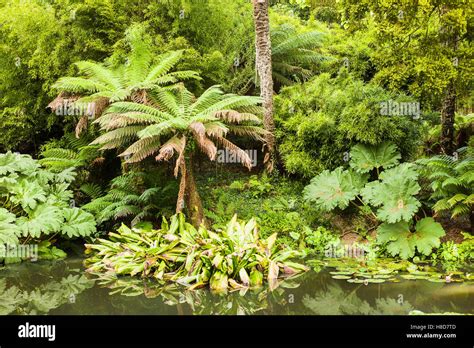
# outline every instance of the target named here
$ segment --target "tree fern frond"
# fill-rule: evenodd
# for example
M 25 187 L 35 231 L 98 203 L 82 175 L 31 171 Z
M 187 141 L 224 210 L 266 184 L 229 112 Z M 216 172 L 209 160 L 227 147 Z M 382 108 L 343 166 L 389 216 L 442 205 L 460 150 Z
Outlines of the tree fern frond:
M 81 184 L 80 191 L 82 192 L 90 198 L 92 199 L 96 199 L 103 195 L 103 191 L 100 185 L 92 183 L 87 183 L 82 185 Z
M 134 143 L 123 152 L 119 156 L 131 156 L 125 163 L 137 163 L 159 151 L 161 144 L 160 137 L 148 137 L 139 140 Z
M 119 140 L 122 142 L 125 140 L 130 140 L 136 137 L 137 133 L 147 127 L 140 125 L 137 126 L 129 126 L 113 130 L 106 133 L 100 136 L 93 141 L 90 145 L 105 144 Z

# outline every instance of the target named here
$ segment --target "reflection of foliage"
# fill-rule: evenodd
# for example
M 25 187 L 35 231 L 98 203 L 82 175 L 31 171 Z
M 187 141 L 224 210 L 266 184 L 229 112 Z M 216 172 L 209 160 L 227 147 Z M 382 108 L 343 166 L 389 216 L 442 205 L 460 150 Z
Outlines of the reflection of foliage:
M 83 275 L 75 274 L 77 275 L 70 274 L 59 281 L 51 281 L 31 291 L 23 290 L 17 286 L 7 286 L 7 279 L 0 279 L 0 315 L 13 314 L 25 314 L 29 315 L 42 314 L 46 314 L 53 309 L 57 308 L 71 300 L 71 296 L 75 296 L 92 286 L 94 282 L 88 279 Z
M 129 297 L 134 297 L 143 295 L 147 298 L 161 298 L 168 306 L 178 306 L 184 304 L 188 305 L 193 314 L 200 315 L 243 315 L 258 314 L 275 304 L 286 305 L 286 300 L 284 296 L 285 291 L 284 288 L 296 288 L 300 285 L 294 280 L 285 280 L 280 283 L 281 286 L 273 291 L 267 288 L 245 289 L 236 290 L 225 294 L 215 294 L 204 289 L 202 290 L 190 291 L 185 287 L 175 283 L 167 283 L 162 281 L 135 279 L 137 278 L 119 278 L 115 275 L 106 273 L 100 275 L 96 284 L 111 289 L 110 295 L 118 294 Z
M 359 298 L 354 291 L 348 293 L 336 284 L 328 285 L 328 289 L 320 291 L 313 297 L 306 295 L 303 299 L 303 304 L 315 314 L 324 315 L 372 315 L 391 314 L 406 315 L 413 309 L 412 305 L 405 301 L 400 305 L 395 299 L 389 298 L 376 299 L 375 304 L 373 307 L 367 302 Z
M 469 283 L 473 281 L 474 277 L 469 269 L 468 264 L 463 264 L 464 272 L 447 270 L 441 270 L 428 263 L 424 263 L 416 264 L 405 260 L 397 261 L 390 259 L 383 259 L 363 260 L 354 258 L 332 259 L 329 258 L 324 260 L 311 260 L 307 262 L 314 266 L 315 271 L 320 271 L 324 267 L 336 268 L 329 272 L 334 279 L 345 280 L 350 283 L 363 284 L 393 282 L 399 282 L 400 278 L 407 280 L 426 280 L 433 283 L 465 282 Z

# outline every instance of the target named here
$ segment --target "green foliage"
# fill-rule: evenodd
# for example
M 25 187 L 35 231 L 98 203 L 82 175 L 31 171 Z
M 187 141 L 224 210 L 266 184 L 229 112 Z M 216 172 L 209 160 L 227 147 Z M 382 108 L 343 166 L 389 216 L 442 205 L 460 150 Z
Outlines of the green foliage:
M 459 106 L 471 104 L 472 78 L 473 67 L 470 63 L 473 56 L 471 27 L 472 7 L 468 1 L 446 1 L 402 2 L 395 0 L 378 1 L 364 0 L 345 0 L 340 3 L 346 29 L 360 32 L 367 36 L 373 31 L 372 44 L 376 49 L 370 53 L 370 59 L 375 69 L 374 81 L 393 91 L 403 90 L 417 98 L 425 108 L 436 108 L 440 106 L 446 90 L 451 83 L 455 86 Z
M 404 259 L 412 258 L 415 254 L 415 250 L 426 256 L 431 254 L 433 248 L 438 248 L 440 245 L 440 237 L 445 235 L 443 228 L 439 223 L 435 222 L 433 218 L 423 218 L 416 223 L 415 231 L 411 232 L 410 228 L 408 223 L 404 221 L 390 224 L 386 223 L 380 225 L 378 229 L 377 240 L 378 243 L 387 243 L 387 251 L 393 256 L 399 256 Z
M 92 162 L 100 157 L 99 146 L 95 145 L 88 145 L 92 140 L 90 137 L 84 136 L 80 138 L 76 138 L 74 134 L 68 133 L 63 136 L 60 142 L 64 144 L 57 144 L 57 142 L 53 141 L 44 145 L 40 154 L 41 159 L 39 161 L 40 164 L 49 170 L 56 173 L 61 172 L 68 168 L 73 167 L 78 170 L 85 169 L 90 166 Z
M 130 47 L 130 51 L 122 65 L 116 66 L 110 66 L 87 61 L 82 61 L 75 63 L 79 73 L 80 77 L 61 77 L 53 86 L 56 90 L 82 96 L 76 103 L 87 102 L 100 102 L 103 98 L 109 103 L 133 99 L 134 100 L 146 99 L 146 91 L 153 90 L 160 86 L 172 84 L 185 79 L 198 78 L 197 72 L 191 71 L 179 71 L 171 72 L 182 56 L 183 51 L 171 51 L 157 57 L 153 55 L 150 36 L 146 34 L 147 28 L 143 25 L 132 25 L 125 34 L 125 40 Z
M 113 179 L 110 184 L 110 189 L 102 196 L 100 188 L 89 186 L 82 186 L 81 190 L 93 200 L 86 204 L 81 208 L 91 213 L 95 216 L 98 223 L 104 227 L 110 226 L 118 222 L 122 222 L 130 224 L 133 226 L 143 221 L 156 221 L 165 212 L 169 212 L 171 206 L 174 198 L 176 189 L 173 182 L 163 183 L 166 178 L 162 170 L 150 169 L 146 171 L 130 171 Z
M 373 146 L 361 144 L 357 144 L 351 149 L 350 156 L 351 157 L 350 166 L 360 173 L 368 173 L 372 170 L 382 168 L 387 169 L 397 165 L 400 158 L 397 148 L 393 143 L 385 142 L 377 146 Z
M 320 209 L 323 211 L 331 211 L 337 207 L 340 209 L 344 209 L 348 207 L 350 202 L 356 198 L 362 188 L 368 180 L 368 176 L 359 174 L 353 171 L 345 170 L 341 167 L 338 167 L 337 169 L 331 172 L 326 170 L 311 180 L 311 182 L 305 189 L 303 193 L 305 200 L 312 202 Z
M 55 234 L 70 238 L 77 237 L 86 237 L 96 232 L 95 221 L 92 215 L 80 209 L 70 207 L 70 201 L 73 193 L 67 189 L 74 178 L 74 168 L 70 168 L 58 173 L 51 172 L 41 167 L 39 163 L 27 155 L 8 153 L 0 155 L 0 197 L 3 207 L 0 211 L 0 239 L 6 243 L 14 245 L 18 244 L 20 238 L 32 239 L 38 241 L 48 235 Z
M 405 160 L 413 154 L 419 141 L 422 127 L 421 123 L 408 116 L 391 116 L 381 115 L 381 103 L 390 100 L 407 100 L 405 96 L 391 94 L 377 85 L 370 83 L 366 84 L 342 71 L 337 78 L 331 78 L 329 74 L 322 74 L 304 84 L 283 89 L 275 99 L 276 135 L 280 143 L 279 147 L 286 170 L 290 173 L 309 178 L 326 169 L 333 169 L 344 164 L 351 147 L 359 143 L 375 146 L 391 141 L 397 147 Z
M 420 191 L 420 187 L 417 182 L 418 174 L 412 164 L 404 163 L 394 168 L 386 170 L 379 175 L 380 180 L 374 181 L 364 187 L 360 192 L 365 202 L 369 203 L 375 207 L 380 207 L 377 212 L 377 216 L 379 220 L 393 223 L 400 221 L 410 221 L 413 216 L 418 210 L 421 204 L 414 196 Z
M 471 262 L 474 258 L 474 236 L 468 233 L 462 233 L 463 237 L 463 241 L 460 243 L 455 243 L 452 241 L 443 242 L 437 252 L 432 254 L 431 257 L 433 260 L 442 262 L 443 267 L 450 266 L 455 269 L 462 267 Z
M 379 147 L 367 146 L 354 146 L 351 152 L 352 156 L 350 165 L 354 170 L 344 170 L 342 166 L 331 172 L 327 170 L 316 176 L 305 189 L 303 193 L 305 200 L 315 203 L 316 207 L 322 211 L 328 212 L 336 208 L 343 209 L 347 208 L 352 200 L 358 198 L 367 208 L 368 204 L 378 208 L 377 218 L 382 221 L 393 223 L 400 221 L 409 221 L 417 211 L 421 204 L 414 196 L 419 192 L 420 188 L 417 182 L 418 175 L 413 164 L 404 163 L 384 171 L 379 175 L 378 179 L 367 183 L 369 176 L 367 172 L 375 168 L 384 167 L 392 167 L 400 156 L 393 144 L 383 143 Z
M 0 148 L 4 150 L 16 149 L 22 152 L 38 150 L 37 146 L 49 137 L 57 135 L 58 129 L 63 127 L 70 131 L 70 120 L 51 113 L 47 106 L 52 97 L 51 86 L 59 77 L 72 73 L 70 66 L 74 61 L 91 59 L 102 60 L 111 49 L 113 43 L 121 37 L 127 25 L 131 24 L 133 13 L 132 9 L 120 4 L 121 0 L 88 0 L 78 3 L 72 3 L 68 0 L 48 1 L 33 0 L 29 1 L 14 0 L 1 3 L 0 10 L 0 69 L 0 126 L 4 132 L 0 144 Z
M 431 188 L 433 192 L 430 198 L 435 201 L 433 208 L 436 212 L 449 211 L 452 218 L 460 216 L 472 216 L 474 204 L 474 158 L 468 152 L 466 148 L 462 148 L 457 151 L 454 157 L 443 155 L 436 156 L 426 159 L 421 159 L 417 162 L 422 166 L 422 172 L 431 183 Z
M 212 291 L 221 292 L 230 289 L 238 289 L 262 286 L 263 278 L 267 278 L 271 290 L 278 285 L 277 279 L 282 274 L 291 275 L 307 270 L 304 266 L 287 260 L 298 255 L 296 251 L 289 249 L 280 249 L 275 246 L 276 233 L 264 240 L 259 237 L 256 221 L 238 222 L 236 216 L 229 222 L 224 230 L 215 232 L 208 230 L 202 226 L 197 230 L 185 221 L 185 217 L 181 214 L 172 216 L 170 224 L 164 219 L 160 230 L 148 230 L 130 229 L 123 224 L 117 233 L 110 233 L 110 240 L 99 239 L 97 244 L 87 245 L 89 252 L 96 251 L 86 262 L 89 272 L 112 272 L 118 274 L 147 276 L 179 283 L 193 289 L 209 285 Z

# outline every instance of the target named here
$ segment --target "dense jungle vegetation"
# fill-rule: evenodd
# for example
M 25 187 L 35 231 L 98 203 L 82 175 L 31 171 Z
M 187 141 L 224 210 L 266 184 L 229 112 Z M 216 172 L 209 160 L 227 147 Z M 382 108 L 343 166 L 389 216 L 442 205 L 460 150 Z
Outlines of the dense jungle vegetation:
M 447 271 L 435 279 L 442 279 L 474 259 L 474 202 L 473 29 L 473 3 L 466 0 L 397 1 L 393 0 L 291 0 L 285 1 L 201 0 L 0 0 L 0 265 L 21 262 L 24 257 L 7 257 L 8 249 L 20 245 L 38 244 L 39 258 L 54 261 L 85 247 L 88 272 L 149 277 L 183 284 L 193 289 L 207 286 L 216 291 L 261 286 L 265 281 L 274 289 L 278 278 L 307 271 L 307 261 L 346 256 L 347 246 L 360 249 L 368 259 L 440 263 Z M 339 279 L 349 279 L 343 268 Z

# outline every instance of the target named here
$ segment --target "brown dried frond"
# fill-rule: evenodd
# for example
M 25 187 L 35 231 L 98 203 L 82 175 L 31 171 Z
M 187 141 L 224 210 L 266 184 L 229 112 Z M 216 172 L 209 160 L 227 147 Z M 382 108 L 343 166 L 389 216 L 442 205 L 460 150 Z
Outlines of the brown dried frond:
M 222 137 L 216 137 L 217 142 L 223 147 L 231 151 L 242 164 L 250 170 L 251 170 L 252 166 L 252 162 L 251 159 L 247 153 L 236 145 L 231 142 L 228 140 Z
M 83 115 L 79 120 L 75 128 L 75 134 L 76 138 L 80 138 L 80 136 L 84 130 L 87 130 L 88 126 L 88 121 L 89 117 L 87 115 Z
M 233 110 L 221 110 L 217 111 L 213 114 L 215 117 L 223 120 L 230 123 L 236 123 L 238 124 L 245 121 L 252 121 L 260 123 L 261 121 L 258 117 L 253 114 L 249 113 L 241 113 L 237 111 Z
M 211 161 L 215 160 L 216 154 L 217 156 L 217 148 L 213 141 L 208 138 L 205 136 L 200 137 L 195 135 L 195 138 L 197 143 L 202 151 L 208 156 Z
M 201 122 L 192 122 L 189 126 L 190 129 L 199 136 L 204 136 L 206 132 L 206 129 L 203 123 Z
M 183 152 L 186 140 L 184 136 L 180 139 L 176 136 L 174 136 L 165 143 L 160 149 L 159 154 L 155 159 L 158 161 L 164 160 L 166 161 L 170 159 L 174 154 L 175 151 L 179 153 Z
M 148 103 L 147 92 L 146 90 L 142 89 L 133 93 L 131 96 L 132 101 L 138 103 L 142 104 L 146 104 Z
M 228 131 L 228 128 L 223 126 L 223 125 L 216 123 L 206 123 L 205 127 L 206 129 L 206 133 L 208 136 L 215 137 L 225 137 Z
M 99 98 L 93 102 L 94 104 L 94 117 L 96 118 L 100 117 L 107 107 L 110 105 L 109 98 L 103 97 L 101 97 Z
M 51 110 L 55 112 L 58 108 L 70 102 L 74 102 L 79 99 L 79 96 L 75 95 L 65 92 L 60 92 L 58 96 L 52 101 L 49 103 L 47 107 L 51 109 Z
M 206 137 L 206 128 L 203 123 L 199 122 L 192 122 L 189 126 L 195 138 L 198 145 L 205 154 L 212 160 L 214 160 L 217 153 L 217 147 L 210 139 Z
M 237 126 L 229 126 L 229 129 L 231 133 L 241 136 L 245 136 L 250 137 L 258 141 L 263 142 L 265 141 L 265 136 L 267 135 L 267 131 L 262 128 L 256 126 L 252 126 L 241 125 Z
M 94 159 L 91 163 L 91 165 L 95 166 L 96 165 L 100 165 L 104 163 L 105 162 L 105 158 L 103 157 L 98 157 Z

